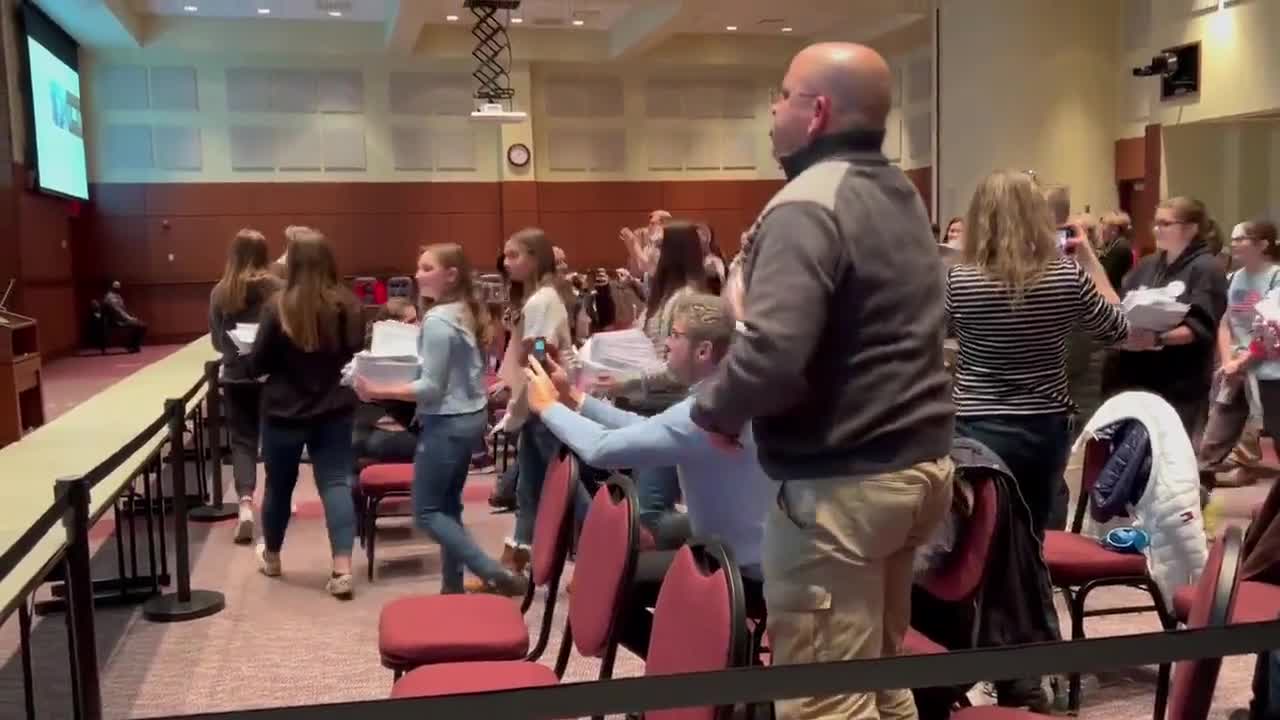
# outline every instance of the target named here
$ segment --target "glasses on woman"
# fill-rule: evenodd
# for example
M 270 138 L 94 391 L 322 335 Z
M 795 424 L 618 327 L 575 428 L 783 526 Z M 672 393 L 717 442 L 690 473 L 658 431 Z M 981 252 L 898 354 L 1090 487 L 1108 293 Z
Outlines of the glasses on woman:
M 1172 226 L 1181 225 L 1186 225 L 1191 224 L 1185 221 L 1170 221 L 1156 220 L 1153 225 L 1153 230 L 1158 231 L 1166 229 Z

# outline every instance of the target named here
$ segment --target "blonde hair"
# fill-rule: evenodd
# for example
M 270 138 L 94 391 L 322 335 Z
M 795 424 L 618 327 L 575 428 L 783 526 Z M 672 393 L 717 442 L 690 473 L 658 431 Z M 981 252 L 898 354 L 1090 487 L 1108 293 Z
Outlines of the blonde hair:
M 485 304 L 480 301 L 474 286 L 472 269 L 461 245 L 454 243 L 439 243 L 426 246 L 422 249 L 423 254 L 430 254 L 442 268 L 455 270 L 457 279 L 453 286 L 444 297 L 436 298 L 436 304 L 459 301 L 464 303 L 467 313 L 467 322 L 478 346 L 482 348 L 487 347 L 493 340 L 495 334 L 492 319 Z
M 996 171 L 980 182 L 974 194 L 966 218 L 966 243 L 962 253 L 962 262 L 975 266 L 987 277 L 1003 284 L 1010 290 L 1016 301 L 1021 299 L 1027 287 L 1035 282 L 1058 255 L 1054 227 L 1045 198 L 1036 188 L 1031 177 L 1025 173 L 1014 171 Z
M 1052 223 L 1058 225 L 1067 222 L 1070 215 L 1071 200 L 1069 187 L 1065 185 L 1042 185 L 1039 180 L 1033 178 L 1032 183 L 1042 191 Z
M 213 296 L 216 307 L 225 314 L 230 315 L 245 309 L 247 302 L 248 287 L 252 282 L 268 275 L 268 257 L 266 240 L 262 233 L 256 230 L 246 228 L 237 232 L 230 249 L 222 277 L 214 289 Z
M 718 296 L 705 293 L 695 292 L 685 296 L 675 305 L 673 317 L 683 319 L 686 325 L 686 332 L 691 343 L 709 342 L 712 346 L 712 352 L 717 359 L 722 358 L 727 351 L 735 331 L 734 313 L 726 300 Z
M 1121 235 L 1126 235 L 1131 231 L 1132 225 L 1132 220 L 1128 213 L 1116 209 L 1105 214 L 1101 218 L 1100 223 L 1105 226 L 1116 227 Z
M 286 279 L 285 289 L 279 296 L 280 321 L 286 334 L 304 352 L 314 352 L 322 348 L 335 348 L 341 344 L 339 325 L 344 313 L 355 306 L 356 301 L 350 290 L 340 284 L 333 250 L 323 234 L 309 227 L 291 226 L 284 230 L 287 242 Z

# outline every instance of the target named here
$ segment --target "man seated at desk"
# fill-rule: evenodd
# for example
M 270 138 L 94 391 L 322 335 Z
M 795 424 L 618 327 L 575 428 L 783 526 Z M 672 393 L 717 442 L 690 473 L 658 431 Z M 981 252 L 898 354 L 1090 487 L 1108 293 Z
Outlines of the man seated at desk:
M 698 383 L 713 375 L 726 353 L 736 328 L 727 302 L 716 296 L 694 293 L 677 305 L 667 343 L 669 369 L 682 383 L 690 386 L 690 396 L 659 414 L 648 418 L 627 412 L 572 388 L 563 370 L 550 361 L 546 370 L 532 358 L 528 369 L 530 409 L 587 465 L 603 469 L 676 465 L 688 516 L 667 517 L 659 524 L 658 551 L 639 554 L 629 614 L 623 621 L 621 642 L 642 657 L 646 654 L 652 619 L 648 609 L 656 602 L 658 588 L 677 547 L 690 537 L 717 538 L 729 548 L 742 573 L 748 616 L 758 618 L 763 611 L 761 553 L 766 509 L 776 492 L 758 462 L 756 448 L 749 427 L 740 439 L 741 447 L 729 449 L 712 445 L 711 436 L 693 423 L 690 414 Z M 685 530 L 675 529 L 684 521 Z

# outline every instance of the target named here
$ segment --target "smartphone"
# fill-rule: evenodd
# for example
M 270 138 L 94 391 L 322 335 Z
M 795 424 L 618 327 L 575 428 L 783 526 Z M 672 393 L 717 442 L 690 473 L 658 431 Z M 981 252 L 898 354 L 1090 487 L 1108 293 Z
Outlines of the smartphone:
M 1074 230 L 1071 226 L 1058 228 L 1057 233 L 1057 243 L 1060 251 L 1067 251 L 1067 241 L 1074 236 Z
M 532 355 L 539 363 L 545 367 L 547 358 L 546 351 L 547 347 L 545 338 L 539 337 L 534 340 L 533 344 Z

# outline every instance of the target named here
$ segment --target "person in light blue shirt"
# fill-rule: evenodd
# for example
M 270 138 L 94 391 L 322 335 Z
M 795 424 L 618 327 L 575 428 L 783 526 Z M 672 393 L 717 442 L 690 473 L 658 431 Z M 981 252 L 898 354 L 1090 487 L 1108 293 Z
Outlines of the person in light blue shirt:
M 490 322 L 472 287 L 471 272 L 461 247 L 453 243 L 428 246 L 420 256 L 416 278 L 421 294 L 437 302 L 424 316 L 419 344 L 420 376 L 412 382 L 394 386 L 373 384 L 357 374 L 354 388 L 362 400 L 414 400 L 421 429 L 414 457 L 412 500 L 415 523 L 439 542 L 442 552 L 442 594 L 463 593 L 465 567 L 484 582 L 483 590 L 522 598 L 528 590 L 527 576 L 505 568 L 482 550 L 462 524 L 462 492 L 467 479 L 472 451 L 482 443 L 485 428 L 487 399 L 482 348 L 489 338 Z
M 758 462 L 754 442 L 749 430 L 740 437 L 741 447 L 729 449 L 711 444 L 711 436 L 690 420 L 693 394 L 657 415 L 645 417 L 621 410 L 571 387 L 563 370 L 550 361 L 547 370 L 532 360 L 528 369 L 530 409 L 539 415 L 543 423 L 586 464 L 600 469 L 639 468 L 676 465 L 693 537 L 717 538 L 729 547 L 742 573 L 748 598 L 760 591 L 760 557 L 767 505 L 777 493 Z M 713 374 L 727 351 L 734 332 L 734 321 L 726 301 L 709 294 L 690 294 L 677 305 L 667 343 L 669 370 L 691 387 Z M 671 554 L 642 553 L 637 568 L 637 585 L 644 586 L 645 576 L 653 578 L 653 598 Z M 622 641 L 641 655 L 647 645 L 647 631 L 632 632 L 636 626 L 629 620 Z M 632 596 L 644 598 L 644 589 L 638 589 Z

